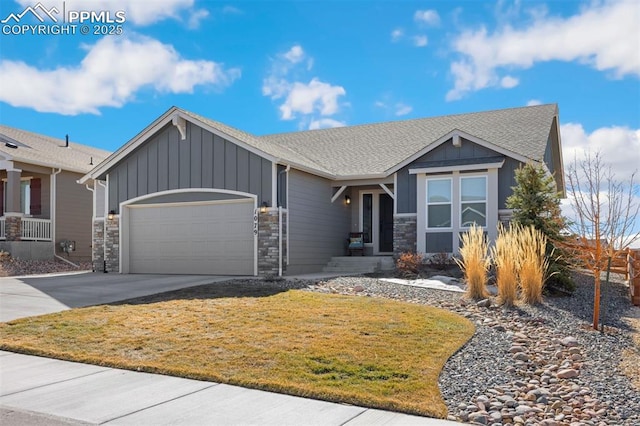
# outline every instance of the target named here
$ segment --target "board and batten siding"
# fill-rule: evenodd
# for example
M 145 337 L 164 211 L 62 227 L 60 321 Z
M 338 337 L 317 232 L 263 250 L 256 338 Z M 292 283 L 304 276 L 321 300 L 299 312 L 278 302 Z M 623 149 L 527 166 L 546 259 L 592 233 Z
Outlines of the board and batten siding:
M 341 196 L 332 204 L 331 199 L 333 190 L 329 180 L 296 170 L 291 169 L 289 173 L 289 201 L 288 206 L 289 216 L 289 230 L 290 260 L 287 270 L 287 274 L 294 274 L 318 272 L 328 263 L 331 257 L 345 255 L 346 242 L 350 231 L 351 213 L 351 207 L 342 202 Z
M 179 132 L 173 125 L 168 124 L 108 172 L 109 201 L 108 210 L 119 212 L 119 203 L 141 196 L 167 190 L 194 188 L 204 188 L 223 189 L 251 193 L 258 196 L 258 205 L 265 201 L 272 206 L 272 162 L 241 147 L 190 122 L 187 122 L 187 140 L 181 140 Z
M 501 156 L 505 157 L 505 163 L 498 171 L 498 209 L 505 209 L 506 198 L 512 193 L 512 187 L 516 185 L 515 178 L 515 171 L 522 163 L 514 159 L 505 156 L 490 149 L 477 144 L 463 138 L 461 147 L 454 147 L 451 140 L 445 142 L 398 171 L 397 182 L 398 186 L 397 191 L 397 199 L 398 213 L 417 213 L 416 196 L 416 175 L 409 174 L 409 170 L 418 164 L 433 161 L 452 160 Z
M 86 189 L 84 185 L 78 185 L 77 181 L 81 178 L 82 174 L 64 171 L 56 176 L 56 212 L 55 237 L 54 246 L 57 254 L 72 261 L 91 260 L 91 239 L 93 200 L 92 193 Z M 76 250 L 68 254 L 61 251 L 60 242 L 64 240 L 76 241 Z

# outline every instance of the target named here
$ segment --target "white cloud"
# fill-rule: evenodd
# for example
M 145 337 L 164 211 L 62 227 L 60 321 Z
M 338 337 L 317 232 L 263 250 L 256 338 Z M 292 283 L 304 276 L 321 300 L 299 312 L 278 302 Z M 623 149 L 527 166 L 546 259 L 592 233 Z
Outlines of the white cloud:
M 40 112 L 51 112 L 67 115 L 86 113 L 98 114 L 101 107 L 120 107 L 134 98 L 137 91 L 147 87 L 161 93 L 192 93 L 197 85 L 209 85 L 221 88 L 229 85 L 240 76 L 240 70 L 236 68 L 225 69 L 222 64 L 210 61 L 185 59 L 171 46 L 147 37 L 105 37 L 92 46 L 82 46 L 88 52 L 79 65 L 49 69 L 39 69 L 20 61 L 0 60 L 0 79 L 3 83 L 3 89 L 0 93 L 0 100 L 16 107 L 32 108 Z
M 427 46 L 428 42 L 428 39 L 426 35 L 421 35 L 417 36 L 414 36 L 413 39 L 414 46 L 418 47 L 422 47 Z
M 437 26 L 440 22 L 440 18 L 438 14 L 435 10 L 417 10 L 414 14 L 414 20 L 417 22 L 426 24 L 432 26 Z
M 640 169 L 640 129 L 633 129 L 617 126 L 599 128 L 590 133 L 586 132 L 581 124 L 573 123 L 562 124 L 560 130 L 561 134 L 565 169 L 576 159 L 581 160 L 587 152 L 594 153 L 600 151 L 606 164 L 611 164 L 618 179 L 624 181 L 629 179 L 634 171 Z
M 629 75 L 640 76 L 640 38 L 632 36 L 638 32 L 637 27 L 640 20 L 640 9 L 634 0 L 621 0 L 617 1 L 594 2 L 577 14 L 567 18 L 549 17 L 540 13 L 532 15 L 533 23 L 526 28 L 518 29 L 506 25 L 491 33 L 485 27 L 464 32 L 456 38 L 453 44 L 454 49 L 461 57 L 450 65 L 450 71 L 455 80 L 454 87 L 446 95 L 447 100 L 459 99 L 468 92 L 501 85 L 502 80 L 499 75 L 502 68 L 515 69 L 528 69 L 537 62 L 558 61 L 575 61 L 589 65 L 600 71 L 610 71 L 613 76 L 619 78 Z
M 519 80 L 518 79 L 511 76 L 506 76 L 501 79 L 500 86 L 504 88 L 512 88 L 518 85 L 519 84 Z
M 284 54 L 283 57 L 293 64 L 297 63 L 303 60 L 305 56 L 305 54 L 303 48 L 299 45 L 294 45 L 291 49 Z
M 268 96 L 273 100 L 285 99 L 279 107 L 281 119 L 290 120 L 300 117 L 305 128 L 310 121 L 310 125 L 328 127 L 327 123 L 332 122 L 319 119 L 311 119 L 309 116 L 318 114 L 325 117 L 333 115 L 339 112 L 340 106 L 339 99 L 346 94 L 345 88 L 322 81 L 317 77 L 313 77 L 308 83 L 303 82 L 303 75 L 309 72 L 313 65 L 313 59 L 308 56 L 300 45 L 296 44 L 287 51 L 279 54 L 273 59 L 270 72 L 263 80 L 262 92 L 264 96 Z M 336 119 L 332 121 L 339 123 Z
M 338 98 L 346 94 L 345 88 L 339 86 L 335 86 L 321 81 L 314 77 L 308 84 L 297 82 L 292 84 L 285 101 L 280 107 L 282 119 L 287 120 L 295 118 L 296 114 L 310 114 L 317 112 L 324 116 L 334 115 L 338 111 L 339 107 L 338 102 Z
M 189 17 L 187 25 L 189 29 L 198 29 L 200 26 L 202 20 L 206 19 L 210 15 L 208 11 L 205 9 L 201 9 L 194 11 Z
M 395 115 L 397 116 L 401 116 L 409 114 L 413 109 L 412 107 L 403 103 L 397 103 L 395 106 Z
M 310 130 L 315 130 L 325 128 L 343 127 L 347 124 L 345 122 L 332 119 L 328 118 L 323 118 L 311 121 L 308 128 Z
M 391 33 L 391 38 L 392 42 L 396 42 L 400 41 L 403 37 L 404 35 L 404 31 L 400 28 L 396 28 L 398 29 L 394 29 Z
M 528 101 L 526 105 L 529 106 L 535 106 L 543 104 L 541 103 L 543 102 L 537 99 L 532 99 Z

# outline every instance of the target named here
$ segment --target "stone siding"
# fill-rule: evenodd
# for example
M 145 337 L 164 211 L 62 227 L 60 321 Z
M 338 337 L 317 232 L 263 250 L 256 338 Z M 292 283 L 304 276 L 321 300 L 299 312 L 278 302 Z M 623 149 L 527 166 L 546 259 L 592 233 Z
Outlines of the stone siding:
M 109 221 L 108 217 L 105 221 L 105 236 L 104 257 L 106 261 L 107 272 L 112 272 L 119 273 L 119 267 L 119 216 L 114 216 L 114 218 Z
M 104 235 L 105 221 L 102 219 L 93 221 L 92 246 L 92 260 L 93 270 L 96 272 L 104 272 Z
M 399 217 L 394 217 L 394 236 L 393 240 L 394 254 L 394 258 L 398 258 L 401 253 L 406 252 L 416 252 L 417 230 L 417 216 L 412 216 L 408 217 L 403 216 Z
M 264 213 L 259 212 L 258 223 L 258 275 L 263 276 L 277 276 L 279 272 L 279 262 L 280 258 L 279 245 L 279 216 L 277 208 Z M 282 246 L 283 251 L 282 256 L 283 261 L 282 268 L 284 273 L 286 266 L 286 235 L 283 231 Z M 283 230 L 286 229 L 286 213 L 283 211 Z
M 7 216 L 5 219 L 5 231 L 6 241 L 21 241 L 21 234 L 22 236 L 21 227 L 21 223 L 22 221 L 20 216 Z

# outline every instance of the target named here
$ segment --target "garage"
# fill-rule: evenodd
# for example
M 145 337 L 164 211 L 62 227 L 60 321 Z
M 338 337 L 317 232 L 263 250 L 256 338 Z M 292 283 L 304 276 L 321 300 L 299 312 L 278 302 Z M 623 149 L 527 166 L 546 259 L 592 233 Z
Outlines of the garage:
M 255 255 L 255 240 L 253 230 L 254 199 L 242 199 L 200 202 L 148 204 L 124 206 L 128 229 L 128 241 L 123 241 L 123 272 L 137 273 L 236 275 L 254 275 Z

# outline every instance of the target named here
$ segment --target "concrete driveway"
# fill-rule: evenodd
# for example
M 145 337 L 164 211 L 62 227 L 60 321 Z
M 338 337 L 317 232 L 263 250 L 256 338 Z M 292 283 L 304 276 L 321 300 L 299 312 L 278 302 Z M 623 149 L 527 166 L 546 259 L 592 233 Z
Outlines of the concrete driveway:
M 240 277 L 212 276 L 113 274 L 83 272 L 70 274 L 52 274 L 39 276 L 9 277 L 0 278 L 0 323 L 19 318 L 57 312 L 72 308 L 108 303 L 189 287 L 224 281 Z

